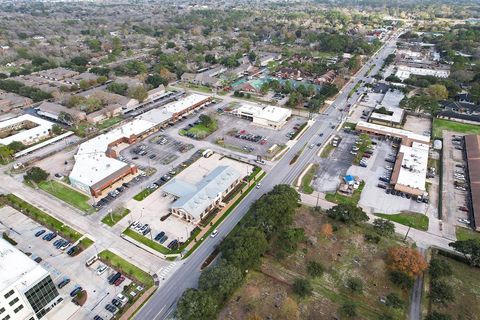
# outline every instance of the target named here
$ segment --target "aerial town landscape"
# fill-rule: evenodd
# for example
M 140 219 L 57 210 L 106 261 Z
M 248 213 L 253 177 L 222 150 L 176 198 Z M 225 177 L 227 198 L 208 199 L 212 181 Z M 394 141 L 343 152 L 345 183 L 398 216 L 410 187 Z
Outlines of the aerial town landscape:
M 0 267 L 0 320 L 131 319 L 140 320 L 279 319 L 480 320 L 480 3 L 475 0 L 325 0 L 73 1 L 0 0 Z

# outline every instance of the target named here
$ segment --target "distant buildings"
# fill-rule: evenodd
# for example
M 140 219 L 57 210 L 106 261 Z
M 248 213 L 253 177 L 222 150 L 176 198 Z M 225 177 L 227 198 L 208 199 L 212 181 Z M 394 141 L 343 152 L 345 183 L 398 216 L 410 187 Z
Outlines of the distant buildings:
M 469 179 L 468 179 L 470 186 L 469 199 L 468 203 L 472 214 L 474 227 L 476 231 L 480 231 L 480 135 L 465 135 L 465 150 L 467 162 L 467 166 Z
M 28 114 L 26 114 L 6 120 L 0 122 L 0 144 L 7 145 L 14 141 L 20 142 L 26 145 L 32 144 L 48 137 L 51 133 L 53 123 L 48 121 Z
M 232 111 L 232 114 L 244 119 L 250 120 L 254 124 L 265 127 L 277 130 L 281 129 L 285 124 L 291 115 L 291 110 L 289 109 L 274 106 L 260 105 L 254 105 L 250 104 L 242 103 L 242 105 L 236 109 Z
M 0 239 L 0 318 L 4 320 L 33 320 L 43 318 L 52 308 L 63 300 L 60 296 L 48 272 L 41 266 L 29 258 L 23 253 L 3 239 Z
M 30 99 L 16 94 L 15 93 L 7 92 L 0 90 L 0 112 L 8 112 L 14 109 L 28 106 L 34 102 Z

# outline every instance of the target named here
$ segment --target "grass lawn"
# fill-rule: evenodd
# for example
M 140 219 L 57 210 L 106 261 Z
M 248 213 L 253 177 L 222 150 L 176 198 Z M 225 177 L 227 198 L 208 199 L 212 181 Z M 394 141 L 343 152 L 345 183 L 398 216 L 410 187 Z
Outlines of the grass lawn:
M 141 191 L 132 198 L 136 200 L 137 201 L 141 201 L 145 199 L 148 196 L 156 190 L 149 188 L 147 188 Z
M 44 181 L 38 184 L 39 188 L 49 193 L 63 201 L 85 212 L 89 213 L 93 212 L 93 208 L 88 204 L 89 197 L 65 185 L 54 180 L 50 180 L 48 181 Z
M 78 245 L 83 249 L 81 250 L 84 250 L 91 246 L 92 244 L 93 246 L 94 241 L 87 237 L 85 237 L 81 240 L 80 241 Z
M 456 229 L 456 234 L 457 240 L 463 240 L 476 239 L 480 241 L 480 233 L 478 232 L 476 232 L 469 228 L 466 228 L 457 226 Z
M 365 181 L 361 181 L 358 189 L 354 191 L 353 195 L 351 196 L 347 196 L 337 192 L 335 193 L 327 193 L 325 197 L 325 200 L 339 204 L 348 204 L 356 206 L 358 203 L 360 199 L 361 193 L 365 185 Z
M 12 194 L 7 194 L 4 199 L 7 204 L 20 211 L 34 220 L 46 227 L 55 231 L 60 235 L 65 238 L 71 240 L 69 241 L 75 242 L 82 237 L 82 234 L 73 229 L 65 224 L 61 221 L 51 216 L 23 200 Z
M 123 120 L 122 117 L 116 116 L 118 117 L 113 117 L 108 119 L 104 121 L 99 124 L 96 125 L 97 128 L 101 130 L 112 126 L 122 121 Z
M 319 166 L 318 164 L 313 164 L 303 177 L 301 183 L 301 188 L 302 192 L 306 194 L 310 194 L 313 193 L 314 189 L 311 185 L 313 179 L 317 171 Z
M 130 229 L 131 228 L 127 228 L 123 233 L 125 235 L 159 252 L 163 254 L 170 254 L 175 253 L 158 242 L 144 236 L 135 231 Z
M 212 93 L 212 89 L 209 87 L 200 85 L 190 84 L 185 84 L 181 83 L 183 84 L 178 84 L 178 86 L 185 88 L 189 88 L 194 90 L 206 93 Z
M 218 125 L 216 120 L 213 118 L 209 118 L 212 120 L 211 124 L 207 125 L 204 123 L 200 123 L 195 125 L 187 130 L 183 129 L 179 130 L 179 134 L 191 137 L 195 139 L 203 139 L 205 138 L 214 132 L 218 129 Z
M 418 213 L 408 212 L 393 214 L 384 214 L 376 213 L 375 215 L 385 219 L 393 221 L 407 226 L 411 226 L 413 228 L 425 231 L 429 230 L 428 229 L 429 219 L 426 215 Z
M 387 249 L 398 244 L 394 238 L 382 238 L 378 244 L 367 242 L 363 235 L 367 233 L 372 233 L 373 227 L 369 225 L 347 226 L 333 221 L 310 208 L 300 207 L 294 219 L 296 227 L 303 228 L 307 239 L 315 238 L 315 243 L 301 242 L 296 252 L 283 259 L 276 258 L 274 251 L 266 254 L 259 269 L 249 271 L 243 286 L 236 291 L 219 314 L 218 319 L 253 319 L 253 314 L 259 319 L 349 319 L 338 313 L 339 308 L 346 302 L 353 302 L 356 306 L 357 316 L 351 319 L 380 319 L 382 315 L 388 315 L 394 320 L 403 320 L 407 318 L 409 291 L 404 292 L 390 281 L 385 259 Z M 292 292 L 292 285 L 295 278 L 309 278 L 313 291 L 312 295 L 302 298 Z M 393 292 L 404 301 L 405 307 L 397 309 L 390 308 L 379 301 L 380 297 L 384 297 Z M 307 275 L 306 266 L 309 261 L 315 261 L 321 264 L 324 270 L 323 275 L 314 278 Z M 363 293 L 353 293 L 346 286 L 346 281 L 352 277 L 360 278 L 363 285 Z M 335 224 L 333 236 L 322 235 L 319 231 L 326 223 Z
M 101 221 L 107 225 L 111 227 L 121 220 L 123 218 L 130 213 L 130 210 L 125 208 L 116 208 L 111 214 L 107 214 Z
M 153 278 L 146 272 L 134 265 L 122 258 L 108 250 L 103 250 L 105 251 L 100 252 L 98 256 L 103 262 L 124 274 L 143 284 L 147 289 L 153 285 Z
M 439 258 L 447 262 L 451 267 L 453 272 L 452 276 L 445 279 L 453 288 L 455 300 L 444 307 L 437 304 L 432 304 L 432 310 L 449 315 L 453 319 L 477 319 L 480 314 L 480 306 L 479 302 L 480 290 L 480 268 L 475 268 L 454 259 L 440 255 L 438 255 Z
M 328 143 L 323 149 L 320 155 L 320 158 L 327 158 L 329 157 L 331 153 L 335 148 L 331 143 Z
M 452 131 L 455 132 L 467 134 L 480 134 L 480 126 L 471 124 L 465 124 L 453 121 L 435 118 L 432 125 L 433 130 L 432 132 L 434 138 L 442 138 L 442 130 Z
M 342 127 L 343 128 L 348 128 L 352 130 L 355 130 L 356 126 L 356 123 L 349 122 L 345 122 Z

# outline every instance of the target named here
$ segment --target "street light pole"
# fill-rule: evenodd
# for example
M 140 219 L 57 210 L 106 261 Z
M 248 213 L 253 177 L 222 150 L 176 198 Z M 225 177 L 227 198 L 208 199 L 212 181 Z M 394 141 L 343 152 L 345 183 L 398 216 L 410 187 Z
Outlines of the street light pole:
M 404 242 L 406 240 L 411 228 L 411 224 L 410 223 L 407 231 L 403 240 Z

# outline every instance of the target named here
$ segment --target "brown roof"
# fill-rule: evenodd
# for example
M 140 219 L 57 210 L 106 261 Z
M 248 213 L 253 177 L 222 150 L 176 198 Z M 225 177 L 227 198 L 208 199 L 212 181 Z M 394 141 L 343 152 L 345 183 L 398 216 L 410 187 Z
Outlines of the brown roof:
M 480 232 L 480 135 L 466 135 L 465 138 L 465 144 L 466 148 L 468 169 L 470 184 L 470 188 L 471 198 L 473 210 L 473 216 L 476 230 Z

